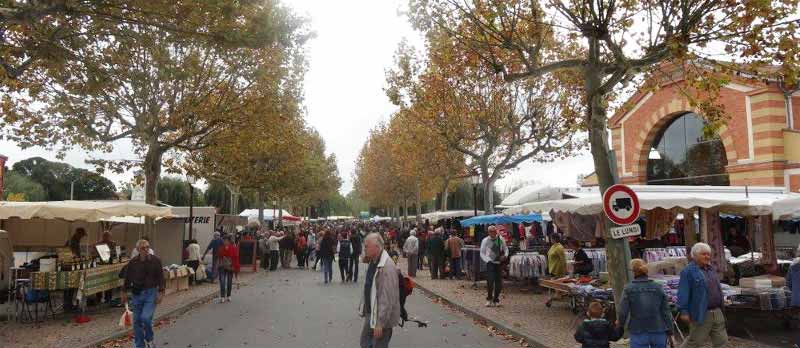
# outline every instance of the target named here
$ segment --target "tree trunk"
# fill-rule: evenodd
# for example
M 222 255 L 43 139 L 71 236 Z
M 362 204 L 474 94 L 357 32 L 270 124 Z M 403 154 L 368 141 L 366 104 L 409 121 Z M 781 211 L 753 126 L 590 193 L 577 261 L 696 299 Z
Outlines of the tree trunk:
M 441 211 L 447 211 L 449 190 L 449 178 L 445 178 L 443 187 L 442 192 L 441 202 L 440 207 L 441 205 Z
M 484 215 L 494 214 L 494 201 L 493 197 L 494 189 L 494 183 L 496 179 L 492 176 L 489 176 L 483 173 L 482 177 L 483 207 Z
M 277 219 L 279 226 L 283 227 L 282 220 L 282 211 L 283 205 L 282 207 L 283 200 L 284 199 L 280 198 L 278 200 L 278 212 Z
M 258 221 L 260 225 L 263 225 L 264 219 L 264 207 L 263 202 L 264 194 L 263 190 L 259 190 L 257 194 L 258 217 Z
M 403 200 L 403 215 L 401 224 L 401 228 L 404 228 L 408 218 L 408 211 L 407 200 L 405 197 Z
M 422 221 L 421 220 L 421 210 L 422 212 L 421 205 L 421 185 L 417 182 L 416 189 L 416 217 L 417 225 L 420 226 Z
M 225 184 L 226 188 L 230 191 L 231 206 L 230 204 L 231 209 L 230 214 L 234 215 L 238 215 L 239 211 L 238 210 L 238 199 L 240 192 L 239 193 L 240 187 L 229 184 Z
M 143 163 L 145 179 L 145 203 L 154 205 L 157 204 L 157 185 L 160 177 L 162 166 L 162 161 L 163 152 L 158 144 L 154 143 L 149 147 Z M 151 236 L 155 229 L 154 228 L 155 220 L 151 217 L 145 217 L 145 234 Z
M 616 182 L 615 174 L 612 170 L 612 164 L 610 160 L 607 131 L 607 115 L 604 100 L 605 96 L 600 89 L 602 83 L 599 39 L 589 37 L 589 61 L 584 71 L 585 83 L 585 91 L 589 105 L 588 112 L 589 138 L 595 170 L 598 180 L 600 191 L 603 192 Z M 628 263 L 631 258 L 629 245 L 626 238 L 618 239 L 610 238 L 609 229 L 613 226 L 609 219 L 604 219 L 605 223 L 606 248 L 610 281 L 613 288 L 615 303 L 620 303 L 624 287 L 633 278 L 631 272 L 628 268 Z

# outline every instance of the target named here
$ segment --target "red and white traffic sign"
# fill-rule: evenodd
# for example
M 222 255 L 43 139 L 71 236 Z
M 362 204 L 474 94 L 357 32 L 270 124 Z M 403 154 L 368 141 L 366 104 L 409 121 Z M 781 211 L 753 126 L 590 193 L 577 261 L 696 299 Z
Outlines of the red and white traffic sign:
M 629 225 L 636 221 L 640 213 L 640 204 L 637 195 L 628 185 L 616 184 L 607 189 L 603 195 L 603 206 L 606 216 L 613 222 L 618 225 Z

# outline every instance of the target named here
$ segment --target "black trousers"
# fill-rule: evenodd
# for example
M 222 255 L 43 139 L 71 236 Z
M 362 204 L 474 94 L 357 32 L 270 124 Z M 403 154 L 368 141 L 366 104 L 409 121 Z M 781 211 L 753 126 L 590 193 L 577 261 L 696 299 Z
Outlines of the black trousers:
M 488 262 L 487 265 L 487 301 L 495 302 L 495 303 L 499 302 L 500 294 L 502 290 L 502 271 L 499 264 Z
M 279 262 L 280 252 L 279 250 L 271 250 L 270 253 L 270 262 L 269 267 L 270 271 L 275 271 L 277 268 Z
M 187 266 L 191 267 L 195 272 L 196 272 L 199 266 L 199 260 L 194 260 L 196 261 L 187 261 Z M 189 276 L 189 281 L 190 285 L 194 284 L 195 280 L 195 276 L 194 275 L 190 277 Z
M 441 274 L 441 278 L 445 278 L 444 269 L 444 259 L 443 255 L 430 255 L 430 270 L 432 279 L 439 279 Z
M 352 275 L 350 271 L 350 262 L 351 258 L 340 258 L 338 262 L 339 264 L 339 268 L 342 281 L 348 281 L 352 279 Z
M 270 260 L 270 254 L 267 250 L 267 252 L 263 252 L 260 257 L 260 268 L 266 270 L 269 268 Z
M 352 276 L 352 281 L 357 282 L 358 278 L 359 264 L 360 255 L 355 254 L 350 260 L 350 273 Z

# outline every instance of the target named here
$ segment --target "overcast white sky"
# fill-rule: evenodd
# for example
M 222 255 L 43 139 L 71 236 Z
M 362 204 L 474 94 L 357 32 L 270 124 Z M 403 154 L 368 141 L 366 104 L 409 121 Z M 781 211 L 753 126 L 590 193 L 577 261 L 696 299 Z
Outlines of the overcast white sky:
M 408 0 L 351 0 L 347 1 L 283 0 L 302 14 L 311 19 L 311 25 L 317 36 L 308 46 L 310 69 L 306 77 L 306 103 L 308 111 L 308 122 L 316 128 L 325 139 L 328 151 L 336 154 L 340 174 L 345 183 L 341 190 L 344 195 L 351 190 L 354 163 L 370 129 L 380 122 L 387 120 L 395 108 L 388 100 L 383 91 L 385 83 L 384 71 L 392 65 L 394 52 L 401 39 L 406 38 L 413 43 L 420 43 L 419 35 L 414 32 L 401 12 Z M 574 185 L 578 174 L 586 174 L 593 170 L 590 155 L 582 155 L 568 160 L 545 164 L 526 163 L 500 181 L 497 189 L 502 192 L 505 186 L 520 181 L 534 180 L 543 183 L 561 186 Z M 114 154 L 97 155 L 78 150 L 69 152 L 64 161 L 78 167 L 92 168 L 83 162 L 91 155 L 114 159 L 133 157 L 128 143 L 119 143 Z M 14 144 L 7 141 L 0 141 L 0 153 L 9 157 L 9 166 L 19 160 L 34 156 L 55 160 L 54 155 L 42 149 L 22 150 Z M 105 173 L 116 184 L 129 180 L 133 174 L 127 173 L 121 175 Z

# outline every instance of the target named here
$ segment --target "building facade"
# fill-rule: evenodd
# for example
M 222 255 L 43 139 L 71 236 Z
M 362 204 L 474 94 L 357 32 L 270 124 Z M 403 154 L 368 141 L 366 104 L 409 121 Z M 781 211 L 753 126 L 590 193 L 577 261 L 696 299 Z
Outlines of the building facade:
M 681 88 L 684 84 L 680 78 L 674 78 L 656 88 L 636 93 L 628 103 L 629 107 L 610 118 L 611 145 L 616 155 L 616 168 L 621 182 L 628 184 L 667 185 L 714 185 L 783 187 L 793 192 L 800 192 L 800 92 L 784 92 L 776 81 L 756 81 L 735 77 L 721 89 L 718 103 L 722 105 L 726 120 L 725 125 L 714 131 L 709 131 L 698 109 L 693 108 Z

